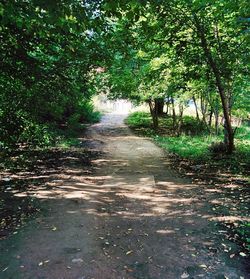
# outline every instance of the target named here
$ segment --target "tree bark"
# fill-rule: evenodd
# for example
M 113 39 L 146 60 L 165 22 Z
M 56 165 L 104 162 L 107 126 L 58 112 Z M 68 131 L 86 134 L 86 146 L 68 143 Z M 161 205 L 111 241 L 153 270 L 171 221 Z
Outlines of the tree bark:
M 155 101 L 149 100 L 148 102 L 150 110 L 150 112 L 152 119 L 153 123 L 153 127 L 156 131 L 157 130 L 159 125 L 158 116 L 157 109 Z
M 179 107 L 179 118 L 177 128 L 177 134 L 179 137 L 181 133 L 181 129 L 183 121 L 183 114 L 184 110 L 183 105 L 180 104 Z
M 176 125 L 176 115 L 174 102 L 174 98 L 173 97 L 171 98 L 172 112 L 173 125 L 173 129 L 175 129 Z
M 212 108 L 211 108 L 209 116 L 208 126 L 211 127 L 212 126 L 212 122 L 213 114 L 214 113 Z
M 197 34 L 200 40 L 201 46 L 203 50 L 208 63 L 211 68 L 215 78 L 215 83 L 220 96 L 221 101 L 223 110 L 224 120 L 225 118 L 225 123 L 224 127 L 226 131 L 226 141 L 225 143 L 227 147 L 227 151 L 230 155 L 232 153 L 235 147 L 234 146 L 234 134 L 231 123 L 230 114 L 228 103 L 228 99 L 225 92 L 219 69 L 216 62 L 213 57 L 208 45 L 203 26 L 201 25 L 197 15 L 193 14 L 195 25 L 197 29 Z
M 192 97 L 195 107 L 196 113 L 196 117 L 199 121 L 199 117 L 198 106 L 197 105 L 195 96 Z
M 163 115 L 164 111 L 164 99 L 162 98 L 158 98 L 156 99 L 155 100 L 156 112 L 158 116 L 159 116 Z
M 201 94 L 200 100 L 200 104 L 202 116 L 202 120 L 205 125 L 207 125 L 206 112 L 207 114 L 207 104 L 205 102 L 205 97 L 204 99 L 202 95 Z

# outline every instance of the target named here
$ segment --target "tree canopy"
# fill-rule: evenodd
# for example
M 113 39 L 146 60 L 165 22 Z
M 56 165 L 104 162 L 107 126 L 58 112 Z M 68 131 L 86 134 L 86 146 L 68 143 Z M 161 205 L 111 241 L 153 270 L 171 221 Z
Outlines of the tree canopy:
M 1 29 L 0 44 L 1 52 L 1 98 L 0 117 L 1 141 L 11 144 L 20 141 L 28 141 L 37 134 L 39 139 L 46 137 L 45 131 L 51 123 L 58 124 L 83 117 L 87 118 L 89 102 L 93 94 L 106 91 L 111 98 L 126 98 L 139 102 L 145 101 L 149 103 L 155 126 L 157 127 L 157 115 L 160 110 L 160 103 L 165 102 L 179 106 L 180 111 L 192 100 L 195 104 L 200 101 L 203 121 L 209 113 L 217 122 L 219 114 L 223 116 L 225 131 L 225 141 L 229 154 L 234 150 L 234 129 L 232 125 L 232 117 L 247 117 L 250 105 L 249 98 L 249 18 L 250 8 L 246 0 L 213 1 L 193 0 L 156 1 L 124 0 L 83 1 L 73 0 L 41 1 L 37 0 L 17 1 L 11 0 L 0 3 Z M 102 67 L 103 71 L 96 71 L 97 67 Z

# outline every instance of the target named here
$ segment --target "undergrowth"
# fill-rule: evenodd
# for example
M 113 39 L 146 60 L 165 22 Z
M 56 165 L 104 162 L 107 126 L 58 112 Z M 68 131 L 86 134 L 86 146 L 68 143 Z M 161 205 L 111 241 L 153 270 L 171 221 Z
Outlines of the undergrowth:
M 173 122 L 171 117 L 163 117 L 159 118 L 159 127 L 157 131 L 153 130 L 151 117 L 149 113 L 141 112 L 136 112 L 129 115 L 126 121 L 129 127 L 135 131 L 138 135 L 147 136 L 151 138 L 161 147 L 174 156 L 174 164 L 179 170 L 184 171 L 178 166 L 182 160 L 188 161 L 187 169 L 198 170 L 201 172 L 204 180 L 206 175 L 215 172 L 227 173 L 226 181 L 231 182 L 230 177 L 234 176 L 234 179 L 242 183 L 242 177 L 245 182 L 247 177 L 249 182 L 250 150 L 250 127 L 246 126 L 242 126 L 236 129 L 235 140 L 236 151 L 231 155 L 227 155 L 221 152 L 216 153 L 211 147 L 223 141 L 223 134 L 215 135 L 213 130 L 209 134 L 207 127 L 195 118 L 188 116 L 183 117 L 182 123 L 179 136 L 176 136 L 173 126 Z M 246 251 L 250 252 L 250 223 L 245 221 L 239 224 L 233 223 L 230 227 L 230 234 L 232 234 L 232 239 L 239 243 Z
M 173 127 L 173 122 L 171 117 L 159 117 L 159 128 L 156 132 L 152 126 L 152 122 L 150 114 L 145 112 L 136 112 L 129 115 L 126 121 L 129 127 L 133 129 L 137 134 L 150 137 L 160 146 L 170 153 L 172 153 L 182 158 L 190 160 L 196 163 L 205 163 L 207 164 L 215 162 L 223 168 L 228 169 L 234 173 L 240 173 L 248 170 L 250 165 L 250 127 L 244 126 L 237 128 L 235 138 L 235 143 L 236 149 L 233 155 L 217 154 L 210 151 L 211 145 L 223 141 L 223 134 L 215 135 L 212 130 L 211 135 L 208 131 L 207 127 L 200 121 L 193 117 L 184 115 L 180 129 L 180 135 L 177 137 Z

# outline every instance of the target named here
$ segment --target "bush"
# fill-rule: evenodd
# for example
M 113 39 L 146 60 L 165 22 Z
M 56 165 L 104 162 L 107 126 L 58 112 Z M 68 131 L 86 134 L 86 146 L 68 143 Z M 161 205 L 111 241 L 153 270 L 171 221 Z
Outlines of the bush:
M 134 112 L 127 117 L 126 122 L 131 128 L 135 128 L 144 127 L 144 128 L 152 126 L 152 119 L 149 113 L 143 112 Z
M 17 111 L 15 112 L 2 114 L 0 118 L 1 123 L 0 128 L 0 136 L 1 146 L 7 148 L 15 148 L 21 145 L 38 146 L 46 146 L 51 144 L 53 137 L 47 125 L 41 124 L 34 120 L 30 118 L 28 114 L 22 111 Z
M 205 124 L 201 121 L 196 118 L 195 118 L 191 116 L 183 116 L 182 120 L 181 131 L 183 133 L 189 135 L 196 135 L 207 132 L 208 130 Z
M 94 108 L 93 104 L 89 101 L 84 101 L 80 103 L 78 108 L 77 109 L 77 113 L 75 114 L 79 115 L 79 122 L 84 123 L 86 122 L 95 123 L 100 121 L 101 116 L 100 112 L 94 110 Z
M 249 140 L 250 142 L 250 127 L 245 125 L 241 125 L 243 126 L 237 128 L 236 130 L 235 137 L 236 139 L 245 140 Z
M 53 141 L 54 137 L 53 133 L 50 131 L 49 127 L 43 124 L 39 124 L 31 121 L 30 120 L 26 120 L 25 122 L 25 126 L 22 133 L 21 133 L 18 141 L 21 143 L 24 143 L 30 146 L 38 147 L 42 147 L 51 145 Z
M 21 110 L 16 111 L 6 111 L 0 115 L 0 139 L 2 147 L 15 148 L 23 144 L 35 146 L 42 146 L 50 144 L 52 137 L 47 126 L 38 123 L 34 120 L 25 112 Z

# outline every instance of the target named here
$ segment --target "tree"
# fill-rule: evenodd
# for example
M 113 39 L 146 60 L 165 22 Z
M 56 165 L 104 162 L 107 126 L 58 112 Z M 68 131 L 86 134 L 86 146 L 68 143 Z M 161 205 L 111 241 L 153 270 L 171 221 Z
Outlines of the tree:
M 69 122 L 71 117 L 75 118 L 85 114 L 85 104 L 89 102 L 91 95 L 91 91 L 87 85 L 87 76 L 93 65 L 98 65 L 105 54 L 100 43 L 101 23 L 101 16 L 97 13 L 98 2 L 82 1 L 38 1 L 34 0 L 24 1 L 10 1 L 1 1 L 0 7 L 1 25 L 0 47 L 1 63 L 1 71 L 0 75 L 1 85 L 1 96 L 0 119 L 1 125 L 0 141 L 6 144 L 15 145 L 20 142 L 29 141 L 37 135 L 37 141 L 43 142 L 42 137 L 52 123 L 56 125 Z M 96 25 L 92 23 L 95 18 Z
M 236 85 L 240 81 L 246 79 L 249 71 L 246 61 L 247 54 L 250 50 L 247 44 L 248 30 L 247 23 L 245 19 L 248 9 L 245 1 L 196 1 L 177 0 L 173 1 L 149 1 L 145 4 L 138 1 L 118 2 L 114 5 L 108 4 L 110 13 L 116 17 L 114 28 L 116 33 L 116 26 L 119 26 L 119 33 L 126 34 L 125 38 L 129 38 L 127 48 L 136 51 L 143 51 L 148 54 L 151 60 L 156 59 L 165 55 L 172 61 L 164 66 L 174 72 L 177 66 L 182 64 L 187 73 L 180 72 L 183 83 L 181 87 L 187 89 L 186 82 L 196 80 L 200 83 L 200 91 L 198 95 L 202 100 L 204 122 L 210 105 L 210 119 L 207 123 L 212 123 L 213 113 L 218 123 L 218 113 L 221 107 L 223 112 L 225 135 L 225 143 L 228 154 L 234 151 L 234 131 L 231 118 L 234 111 L 233 107 L 237 102 L 239 94 L 239 89 Z M 215 87 L 219 98 L 213 97 Z M 161 93 L 168 91 L 169 83 Z M 151 88 L 153 98 L 155 90 Z M 123 45 L 123 53 L 127 52 Z M 156 88 L 159 83 L 155 81 Z M 180 94 L 186 94 L 185 90 Z M 154 87 L 153 82 L 149 85 Z M 212 106 L 216 107 L 216 112 Z

